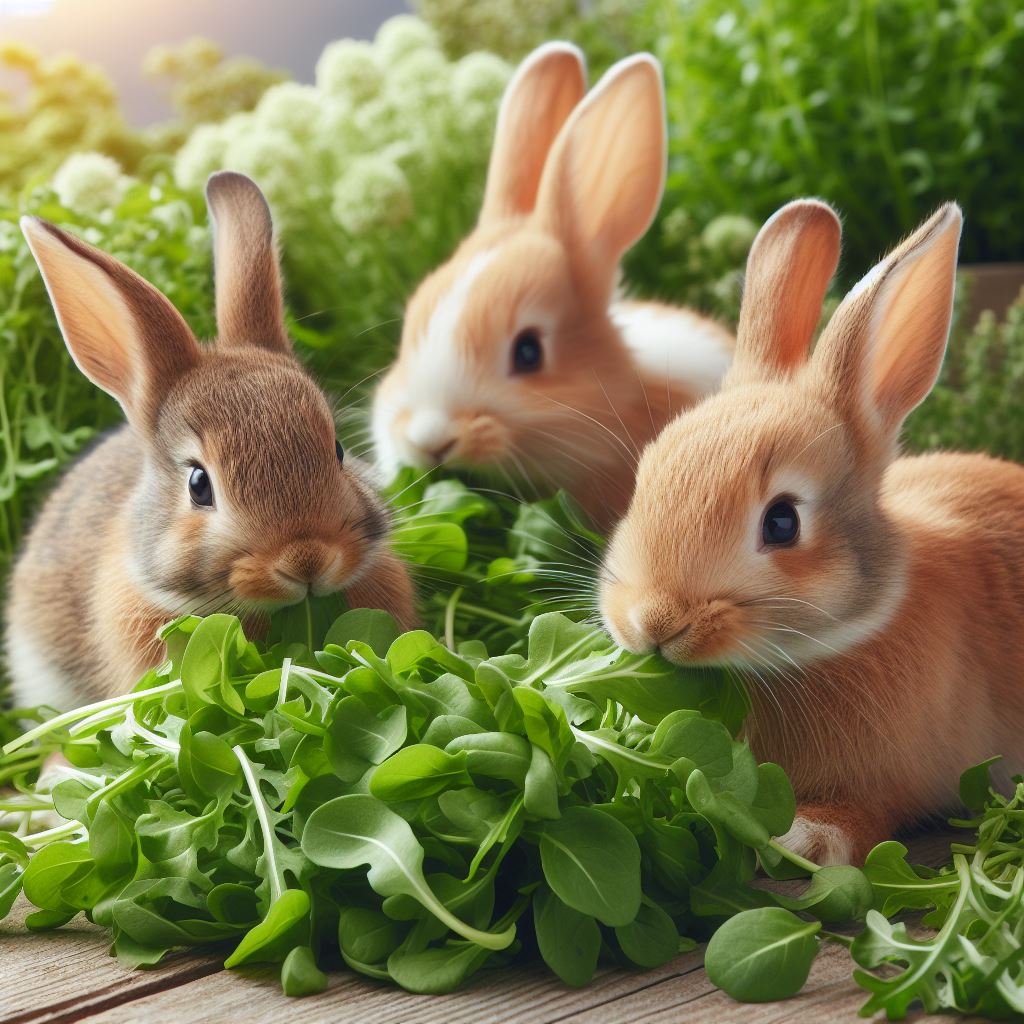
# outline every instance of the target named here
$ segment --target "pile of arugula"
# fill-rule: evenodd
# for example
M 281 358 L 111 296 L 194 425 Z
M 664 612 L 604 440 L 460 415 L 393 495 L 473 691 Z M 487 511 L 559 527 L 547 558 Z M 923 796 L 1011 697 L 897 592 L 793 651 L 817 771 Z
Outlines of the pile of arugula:
M 154 964 L 172 947 L 226 939 L 236 944 L 226 963 L 280 962 L 285 992 L 313 992 L 326 984 L 318 965 L 338 954 L 355 969 L 420 992 L 450 990 L 490 959 L 508 957 L 534 941 L 551 969 L 573 985 L 590 979 L 603 945 L 636 965 L 653 966 L 674 957 L 704 912 L 687 898 L 726 848 L 736 862 L 789 826 L 795 804 L 787 779 L 775 765 L 759 765 L 720 720 L 719 681 L 618 650 L 601 631 L 552 612 L 533 620 L 524 654 L 490 655 L 478 640 L 451 650 L 423 630 L 402 634 L 384 612 L 354 609 L 338 617 L 315 654 L 301 643 L 282 641 L 263 651 L 244 637 L 239 620 L 227 615 L 182 618 L 164 629 L 168 660 L 142 680 L 134 693 L 54 717 L 7 746 L 13 756 L 40 737 L 57 738 L 73 767 L 52 789 L 52 806 L 65 822 L 38 834 L 2 838 L 4 911 L 20 889 L 38 909 L 26 922 L 32 928 L 59 926 L 82 911 L 111 930 L 117 955 L 130 965 Z
M 449 481 L 429 483 L 409 477 L 395 491 L 397 545 L 420 568 L 424 629 L 402 634 L 387 614 L 323 601 L 280 614 L 257 645 L 234 616 L 183 617 L 163 629 L 168 658 L 129 694 L 60 715 L 33 710 L 34 728 L 8 738 L 0 764 L 0 785 L 16 787 L 0 804 L 17 826 L 0 834 L 0 918 L 22 892 L 37 909 L 25 921 L 32 930 L 57 927 L 81 913 L 110 930 L 118 958 L 133 966 L 153 965 L 174 947 L 230 942 L 226 965 L 276 962 L 286 994 L 322 991 L 326 968 L 339 963 L 418 992 L 450 991 L 483 966 L 538 956 L 569 985 L 586 984 L 601 958 L 652 968 L 711 935 L 706 964 L 711 980 L 740 1000 L 780 999 L 800 991 L 822 940 L 844 943 L 863 967 L 898 964 L 899 973 L 855 975 L 872 994 L 864 1010 L 902 1016 L 911 1002 L 992 1014 L 1024 1010 L 1020 965 L 1024 925 L 1024 783 L 1010 801 L 989 790 L 986 765 L 965 774 L 964 799 L 980 816 L 962 824 L 978 831 L 977 847 L 955 847 L 954 867 L 939 873 L 911 868 L 899 843 L 881 844 L 864 867 L 820 867 L 787 851 L 773 838 L 789 830 L 795 807 L 791 785 L 778 765 L 758 763 L 737 736 L 748 706 L 741 684 L 726 673 L 678 669 L 654 655 L 631 656 L 581 617 L 580 584 L 592 578 L 600 543 L 566 497 L 524 505 Z M 934 938 L 914 939 L 883 915 L 930 907 Z M 812 876 L 800 896 L 783 896 L 754 885 L 758 862 L 774 878 Z M 41 760 L 60 749 L 70 763 L 51 786 L 33 785 Z M 867 920 L 856 939 L 821 927 Z

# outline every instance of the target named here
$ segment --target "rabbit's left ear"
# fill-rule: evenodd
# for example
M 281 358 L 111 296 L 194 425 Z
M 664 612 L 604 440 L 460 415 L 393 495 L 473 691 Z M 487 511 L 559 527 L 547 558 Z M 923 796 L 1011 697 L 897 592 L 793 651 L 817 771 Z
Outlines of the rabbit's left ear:
M 41 272 L 67 346 L 77 366 L 91 381 L 119 401 L 130 421 L 145 429 L 153 428 L 163 400 L 176 381 L 200 363 L 201 351 L 190 329 L 176 308 L 161 292 L 119 261 L 48 222 L 24 216 L 20 224 Z
M 235 172 L 223 171 L 211 175 L 206 185 L 206 197 L 214 237 L 214 262 L 218 343 L 223 347 L 255 346 L 278 352 L 291 352 L 291 345 L 285 326 L 282 287 L 270 211 L 262 192 L 250 178 Z
M 868 425 L 888 436 L 896 433 L 909 413 L 929 394 L 937 379 L 946 349 L 951 321 L 962 214 L 958 205 L 948 202 L 860 281 L 845 298 L 827 326 L 814 353 L 815 368 L 840 404 L 853 399 Z
M 559 238 L 571 255 L 575 267 L 585 272 L 600 289 L 612 289 L 621 256 L 644 234 L 656 214 L 664 186 L 667 148 L 664 97 L 660 63 L 650 54 L 637 54 L 612 66 L 563 126 L 543 170 L 534 217 L 543 228 Z

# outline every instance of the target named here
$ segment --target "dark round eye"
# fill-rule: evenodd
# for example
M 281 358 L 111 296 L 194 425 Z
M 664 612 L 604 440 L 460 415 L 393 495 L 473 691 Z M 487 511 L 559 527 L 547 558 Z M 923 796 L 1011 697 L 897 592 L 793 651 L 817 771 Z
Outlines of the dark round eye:
M 201 465 L 193 465 L 188 480 L 188 486 L 190 497 L 195 505 L 210 508 L 213 504 L 213 493 L 212 484 L 206 471 Z
M 519 332 L 513 341 L 512 360 L 512 373 L 531 373 L 540 369 L 543 362 L 543 350 L 539 331 L 534 328 L 528 328 Z
M 787 500 L 780 500 L 771 505 L 767 510 L 763 518 L 762 537 L 765 545 L 784 545 L 789 544 L 796 540 L 799 532 L 799 519 L 797 511 L 792 502 Z
M 340 442 L 336 440 L 335 450 L 337 459 L 339 465 L 343 465 L 344 461 L 344 450 Z

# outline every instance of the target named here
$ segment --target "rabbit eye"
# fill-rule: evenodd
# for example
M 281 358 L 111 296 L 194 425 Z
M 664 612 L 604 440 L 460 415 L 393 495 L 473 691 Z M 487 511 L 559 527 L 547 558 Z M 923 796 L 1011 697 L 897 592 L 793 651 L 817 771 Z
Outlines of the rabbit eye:
M 340 442 L 336 440 L 335 450 L 337 459 L 339 465 L 344 465 L 344 450 Z
M 799 532 L 799 517 L 793 502 L 784 499 L 774 502 L 765 512 L 762 528 L 762 538 L 765 545 L 779 546 L 791 544 L 797 539 Z
M 188 488 L 191 499 L 194 505 L 202 507 L 212 507 L 214 498 L 213 494 L 212 483 L 206 470 L 201 465 L 195 465 L 191 468 L 188 480 Z
M 543 351 L 539 331 L 534 328 L 528 328 L 519 332 L 513 341 L 512 358 L 512 372 L 518 374 L 535 372 L 542 367 L 543 359 Z

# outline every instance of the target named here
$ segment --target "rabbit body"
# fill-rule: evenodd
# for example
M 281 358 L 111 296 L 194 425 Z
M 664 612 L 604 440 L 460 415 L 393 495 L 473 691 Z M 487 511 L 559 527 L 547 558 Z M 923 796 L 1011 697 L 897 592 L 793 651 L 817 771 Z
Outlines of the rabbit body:
M 612 535 L 601 586 L 602 615 L 617 640 L 634 651 L 658 650 L 675 662 L 733 666 L 749 681 L 753 708 L 746 727 L 753 751 L 787 770 L 798 798 L 798 817 L 785 842 L 821 863 L 860 861 L 874 844 L 915 821 L 957 807 L 959 774 L 970 765 L 1002 753 L 1011 772 L 1024 767 L 1024 468 L 981 455 L 941 454 L 896 458 L 899 428 L 935 383 L 948 337 L 961 214 L 946 205 L 849 293 L 809 354 L 825 291 L 839 257 L 839 222 L 825 204 L 806 200 L 786 206 L 764 226 L 751 252 L 734 362 L 721 393 L 676 418 L 643 454 L 629 511 Z
M 17 703 L 65 707 L 122 693 L 162 656 L 158 628 L 180 614 L 232 610 L 258 631 L 272 609 L 315 595 L 344 590 L 350 604 L 383 607 L 407 626 L 414 621 L 411 586 L 404 568 L 386 546 L 388 516 L 370 484 L 368 469 L 345 457 L 336 440 L 333 413 L 324 395 L 292 355 L 286 335 L 269 211 L 254 184 L 238 174 L 214 175 L 207 194 L 215 226 L 219 339 L 201 347 L 172 305 L 157 290 L 110 257 L 46 223 L 26 220 L 23 226 L 46 280 L 68 346 L 81 370 L 120 400 L 129 420 L 76 463 L 49 497 L 28 537 L 12 576 L 5 642 Z

